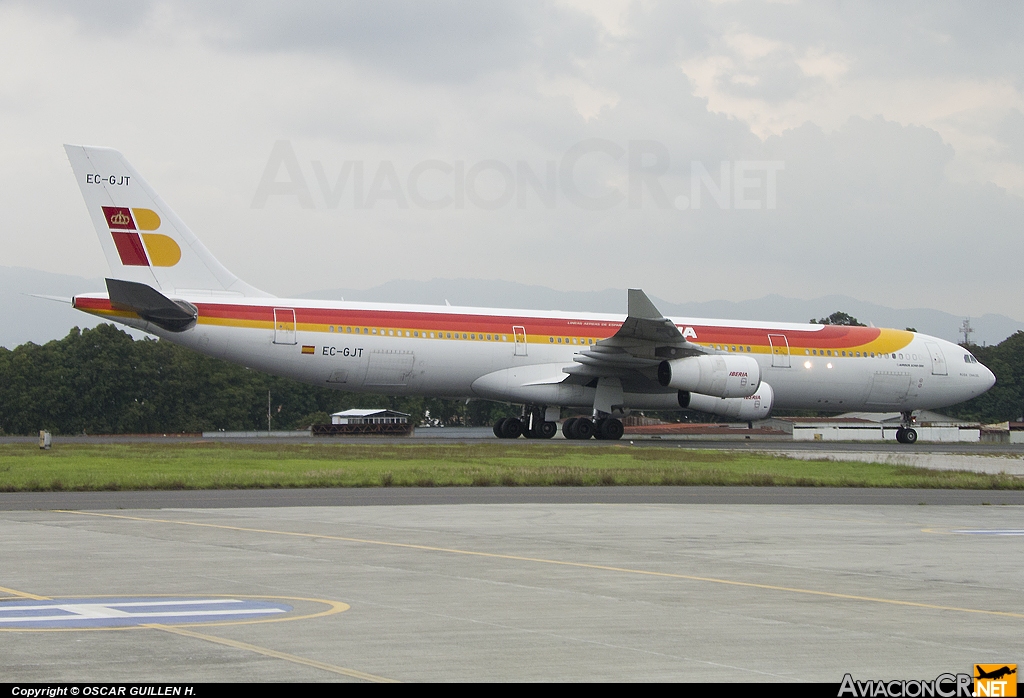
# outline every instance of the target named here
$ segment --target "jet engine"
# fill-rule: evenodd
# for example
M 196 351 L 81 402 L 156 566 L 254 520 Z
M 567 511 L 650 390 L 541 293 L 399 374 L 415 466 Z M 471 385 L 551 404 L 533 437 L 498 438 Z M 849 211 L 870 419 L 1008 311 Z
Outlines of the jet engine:
M 661 385 L 683 391 L 721 398 L 744 398 L 755 394 L 760 384 L 760 367 L 754 357 L 731 355 L 704 355 L 664 361 L 658 366 L 658 379 Z
M 757 391 L 752 395 L 740 398 L 721 398 L 679 390 L 678 397 L 678 404 L 682 407 L 719 415 L 742 421 L 753 421 L 765 419 L 770 415 L 774 399 L 774 391 L 768 383 L 762 381 Z

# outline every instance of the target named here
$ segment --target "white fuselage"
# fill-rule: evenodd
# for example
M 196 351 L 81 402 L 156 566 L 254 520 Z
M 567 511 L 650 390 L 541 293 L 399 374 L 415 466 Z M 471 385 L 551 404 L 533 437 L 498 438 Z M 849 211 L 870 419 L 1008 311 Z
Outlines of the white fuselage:
M 562 382 L 577 353 L 616 332 L 625 318 L 619 315 L 274 299 L 183 298 L 199 308 L 198 324 L 182 332 L 168 332 L 130 314 L 113 310 L 104 296 L 77 296 L 75 307 L 146 331 L 199 352 L 314 385 L 348 391 L 444 397 L 474 397 L 518 403 L 584 408 L 593 407 L 595 387 Z M 672 318 L 684 337 L 710 354 L 742 353 L 758 360 L 762 380 L 774 389 L 774 408 L 890 412 L 940 408 L 978 396 L 994 384 L 994 375 L 962 348 L 950 342 L 914 332 L 814 325 Z M 634 409 L 678 409 L 677 392 L 649 383 L 623 383 L 627 407 Z

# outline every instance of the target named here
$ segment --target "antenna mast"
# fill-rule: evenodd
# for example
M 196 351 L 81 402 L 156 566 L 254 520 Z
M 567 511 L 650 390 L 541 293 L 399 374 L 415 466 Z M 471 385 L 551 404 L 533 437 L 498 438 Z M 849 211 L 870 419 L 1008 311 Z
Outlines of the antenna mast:
M 974 331 L 970 324 L 970 320 L 968 316 L 963 322 L 960 331 L 964 335 L 963 345 L 970 345 L 970 336 Z

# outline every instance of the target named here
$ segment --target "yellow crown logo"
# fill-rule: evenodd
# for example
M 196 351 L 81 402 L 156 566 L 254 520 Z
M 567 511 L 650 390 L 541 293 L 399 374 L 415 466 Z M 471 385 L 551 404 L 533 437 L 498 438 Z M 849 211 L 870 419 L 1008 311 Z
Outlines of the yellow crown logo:
M 125 212 L 121 211 L 110 217 L 110 223 L 113 225 L 128 225 L 131 221 L 130 217 Z

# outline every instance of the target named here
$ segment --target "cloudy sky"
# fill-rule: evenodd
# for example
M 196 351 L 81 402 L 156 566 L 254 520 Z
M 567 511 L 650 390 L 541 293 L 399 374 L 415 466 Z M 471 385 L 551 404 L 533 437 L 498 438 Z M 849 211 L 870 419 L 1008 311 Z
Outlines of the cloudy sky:
M 894 307 L 931 307 L 962 315 L 998 312 L 1021 318 L 1024 218 L 1024 5 L 1014 4 L 586 1 L 483 2 L 34 2 L 0 2 L 0 264 L 96 278 L 108 272 L 61 146 L 66 141 L 119 148 L 229 269 L 256 286 L 280 295 L 330 288 L 366 288 L 394 279 L 468 278 L 513 280 L 570 291 L 639 286 L 672 301 L 757 298 L 772 292 L 803 299 L 838 293 Z

